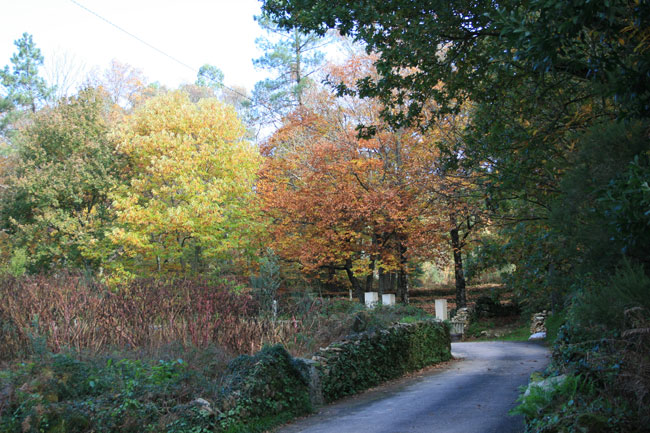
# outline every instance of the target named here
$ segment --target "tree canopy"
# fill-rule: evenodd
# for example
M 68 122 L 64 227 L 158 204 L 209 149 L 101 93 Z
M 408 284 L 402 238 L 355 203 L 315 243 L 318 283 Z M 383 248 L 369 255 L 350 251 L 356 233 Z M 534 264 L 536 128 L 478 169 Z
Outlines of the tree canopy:
M 202 99 L 193 104 L 183 92 L 172 92 L 152 98 L 130 115 L 118 135 L 118 150 L 127 160 L 130 181 L 114 191 L 112 195 L 118 225 L 110 235 L 121 259 L 116 263 L 127 272 L 169 272 L 181 274 L 191 269 L 196 272 L 214 266 L 218 259 L 245 253 L 247 245 L 253 244 L 255 227 L 253 189 L 259 158 L 257 150 L 244 139 L 245 131 L 233 108 L 226 106 L 215 99 Z

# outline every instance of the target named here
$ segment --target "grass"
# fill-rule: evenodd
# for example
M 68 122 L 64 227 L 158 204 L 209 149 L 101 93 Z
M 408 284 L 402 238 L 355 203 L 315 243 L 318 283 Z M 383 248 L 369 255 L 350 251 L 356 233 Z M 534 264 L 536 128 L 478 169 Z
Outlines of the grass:
M 512 316 L 510 317 L 488 318 L 480 319 L 472 323 L 466 331 L 466 338 L 471 341 L 527 341 L 530 334 L 529 329 L 529 322 L 520 316 Z M 485 331 L 489 335 L 480 335 Z
M 522 322 L 521 325 L 510 332 L 505 334 L 500 337 L 495 338 L 500 341 L 527 341 L 530 335 L 530 326 L 528 322 Z

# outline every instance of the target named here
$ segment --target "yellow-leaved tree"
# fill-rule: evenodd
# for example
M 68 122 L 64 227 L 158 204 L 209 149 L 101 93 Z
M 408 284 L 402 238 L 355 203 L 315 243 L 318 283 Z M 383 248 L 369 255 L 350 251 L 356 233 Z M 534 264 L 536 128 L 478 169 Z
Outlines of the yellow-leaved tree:
M 244 140 L 245 130 L 232 107 L 213 99 L 203 99 L 194 104 L 184 92 L 172 92 L 154 97 L 130 115 L 118 133 L 118 150 L 126 156 L 131 181 L 113 192 L 113 206 L 117 215 L 118 225 L 109 236 L 117 251 L 111 263 L 114 278 L 154 272 L 176 275 L 185 275 L 211 271 L 246 255 L 252 244 L 257 225 L 255 215 L 254 184 L 260 161 L 259 153 L 254 145 Z

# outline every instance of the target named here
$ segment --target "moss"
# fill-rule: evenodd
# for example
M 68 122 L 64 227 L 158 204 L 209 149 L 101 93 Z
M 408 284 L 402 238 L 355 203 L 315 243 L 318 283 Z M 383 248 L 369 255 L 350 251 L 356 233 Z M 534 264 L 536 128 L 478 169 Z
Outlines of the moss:
M 253 356 L 243 355 L 230 362 L 224 384 L 224 397 L 221 405 L 224 410 L 227 418 L 222 420 L 222 425 L 229 427 L 249 419 L 257 420 L 282 414 L 301 415 L 311 412 L 308 380 L 301 368 L 281 345 L 266 347 Z
M 388 329 L 364 333 L 319 351 L 314 358 L 320 363 L 321 381 L 325 401 L 331 401 L 369 388 L 390 379 L 398 377 L 407 372 L 416 370 L 432 364 L 451 359 L 449 327 L 444 323 L 433 321 L 423 321 L 409 324 L 399 324 Z

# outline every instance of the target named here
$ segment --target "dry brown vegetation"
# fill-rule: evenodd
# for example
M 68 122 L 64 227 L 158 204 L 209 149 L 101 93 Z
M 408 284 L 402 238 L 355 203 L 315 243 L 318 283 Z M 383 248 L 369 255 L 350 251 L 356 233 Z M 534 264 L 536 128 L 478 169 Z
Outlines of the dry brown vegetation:
M 60 274 L 52 276 L 38 276 L 5 279 L 0 286 L 0 340 L 3 348 L 0 359 L 10 359 L 30 355 L 37 346 L 56 353 L 69 348 L 77 352 L 104 353 L 114 350 L 133 350 L 155 352 L 171 344 L 201 348 L 216 346 L 231 354 L 250 354 L 259 350 L 266 344 L 282 343 L 296 355 L 309 352 L 349 331 L 350 320 L 339 315 L 320 314 L 327 306 L 317 299 L 303 302 L 283 311 L 282 320 L 275 320 L 261 311 L 256 297 L 244 290 L 236 291 L 223 284 L 211 284 L 204 281 L 186 280 L 169 283 L 151 280 L 138 280 L 115 292 L 100 284 L 88 281 L 78 275 Z

